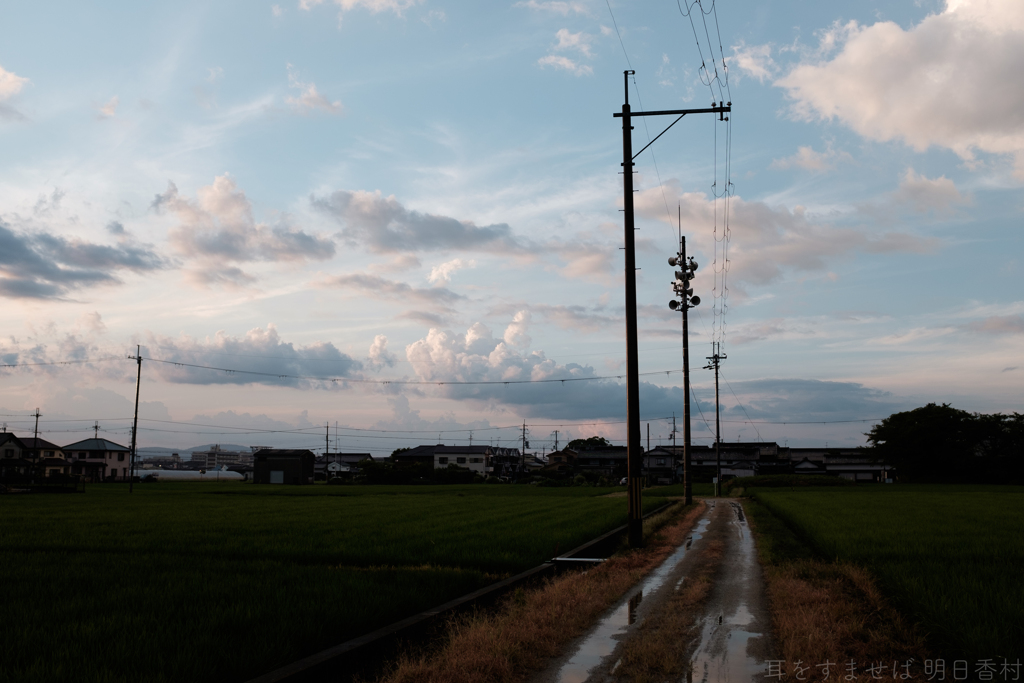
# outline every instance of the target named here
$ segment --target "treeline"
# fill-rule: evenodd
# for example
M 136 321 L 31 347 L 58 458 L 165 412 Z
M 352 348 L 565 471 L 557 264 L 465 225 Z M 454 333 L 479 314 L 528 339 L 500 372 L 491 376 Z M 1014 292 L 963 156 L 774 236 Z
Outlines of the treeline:
M 893 414 L 874 427 L 866 436 L 878 458 L 895 468 L 897 477 L 901 482 L 968 483 L 1024 483 L 1024 415 L 1015 412 L 1011 415 L 971 413 L 953 408 L 948 404 L 939 405 L 930 403 L 924 407 Z

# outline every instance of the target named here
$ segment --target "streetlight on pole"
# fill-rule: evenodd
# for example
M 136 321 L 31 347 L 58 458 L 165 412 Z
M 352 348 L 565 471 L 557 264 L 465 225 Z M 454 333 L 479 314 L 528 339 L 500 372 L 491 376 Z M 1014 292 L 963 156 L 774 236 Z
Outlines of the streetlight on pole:
M 633 168 L 635 158 L 644 151 L 687 114 L 708 113 L 718 114 L 723 121 L 725 112 L 731 112 L 731 102 L 714 104 L 710 108 L 640 112 L 632 112 L 628 102 L 628 79 L 636 71 L 624 70 L 625 97 L 621 112 L 615 112 L 612 117 L 622 117 L 623 145 L 623 194 L 624 216 L 625 280 L 625 306 L 627 357 L 627 456 L 628 478 L 628 534 L 630 546 L 635 549 L 642 545 L 643 531 L 641 494 L 642 480 L 642 459 L 643 455 L 639 414 L 639 384 L 637 330 L 633 182 Z M 676 119 L 636 154 L 632 154 L 631 119 L 636 116 L 656 116 L 677 115 Z

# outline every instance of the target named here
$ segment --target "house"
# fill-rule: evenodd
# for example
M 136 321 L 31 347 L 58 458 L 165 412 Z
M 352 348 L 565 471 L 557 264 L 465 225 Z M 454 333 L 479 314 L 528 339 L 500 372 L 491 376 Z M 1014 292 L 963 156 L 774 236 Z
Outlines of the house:
M 314 465 L 314 478 L 319 481 L 349 474 L 358 471 L 358 464 L 366 460 L 373 460 L 371 453 L 327 453 L 316 457 Z
M 554 451 L 548 455 L 548 463 L 542 468 L 544 472 L 551 473 L 565 474 L 572 473 L 575 469 L 578 453 L 574 449 L 565 448 L 565 449 Z
M 257 484 L 292 484 L 299 485 L 312 484 L 314 476 L 315 455 L 309 450 L 289 449 L 261 449 L 254 454 L 253 475 L 253 481 Z
M 0 434 L 0 475 L 17 475 L 28 474 L 33 463 L 24 457 L 27 447 L 21 440 L 12 433 L 4 432 Z
M 483 476 L 510 476 L 522 469 L 523 464 L 519 449 L 514 449 L 485 445 L 473 445 L 451 446 L 438 445 L 434 447 L 434 468 L 441 469 L 453 465 L 471 470 Z
M 394 454 L 389 458 L 394 465 L 400 465 L 430 464 L 431 466 L 435 466 L 435 449 L 443 446 L 443 444 L 435 445 L 421 445 L 399 453 Z
M 576 464 L 577 471 L 584 472 L 590 472 L 595 474 L 616 477 L 626 476 L 627 470 L 627 446 L 607 446 L 580 450 L 577 455 Z
M 71 473 L 81 475 L 87 481 L 104 481 L 127 480 L 129 476 L 130 448 L 102 438 L 90 438 L 67 445 L 63 449 L 71 463 Z
M 39 474 L 45 477 L 56 475 L 66 475 L 70 473 L 71 465 L 68 461 L 62 448 L 44 439 L 34 437 L 22 439 L 26 449 L 22 458 L 32 461 L 34 470 Z

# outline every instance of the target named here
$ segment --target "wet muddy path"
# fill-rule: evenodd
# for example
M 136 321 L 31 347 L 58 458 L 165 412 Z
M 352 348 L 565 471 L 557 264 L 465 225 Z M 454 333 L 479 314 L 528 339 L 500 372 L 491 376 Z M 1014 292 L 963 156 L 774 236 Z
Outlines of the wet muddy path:
M 690 538 L 615 605 L 583 636 L 570 644 L 563 656 L 553 660 L 547 668 L 533 677 L 531 683 L 574 683 L 630 680 L 630 672 L 622 667 L 621 657 L 623 645 L 630 639 L 644 637 L 640 626 L 666 604 L 684 583 L 699 561 L 701 552 L 712 539 L 722 542 L 724 553 L 712 587 L 698 621 L 698 635 L 689 642 L 680 642 L 678 646 L 689 651 L 689 672 L 680 680 L 713 683 L 736 683 L 762 680 L 770 650 L 767 636 L 770 626 L 762 576 L 750 530 L 739 502 L 727 499 L 709 499 L 707 510 L 694 527 Z

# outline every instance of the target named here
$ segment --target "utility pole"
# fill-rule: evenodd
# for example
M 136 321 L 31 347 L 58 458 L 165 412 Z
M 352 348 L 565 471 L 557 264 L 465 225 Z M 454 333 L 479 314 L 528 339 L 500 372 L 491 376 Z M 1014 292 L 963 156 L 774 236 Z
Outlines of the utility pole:
M 329 420 L 325 425 L 326 429 L 325 440 L 325 451 L 324 456 L 326 461 L 329 450 Z
M 38 407 L 37 407 L 34 415 L 35 417 L 34 439 L 33 446 L 38 449 L 38 422 L 41 415 Z
M 94 439 L 98 439 L 98 421 L 94 421 Z
M 625 98 L 621 113 L 613 113 L 613 117 L 622 117 L 623 157 L 624 246 L 625 252 L 625 302 L 627 361 L 627 455 L 628 477 L 628 533 L 630 546 L 635 549 L 642 545 L 643 535 L 641 488 L 642 451 L 639 414 L 639 385 L 637 331 L 635 257 L 633 182 L 634 159 L 686 115 L 700 113 L 716 113 L 722 118 L 725 112 L 731 111 L 731 104 L 720 103 L 706 109 L 672 110 L 641 112 L 631 112 L 628 100 L 628 78 L 636 72 L 627 69 L 624 73 Z M 632 152 L 631 133 L 632 129 L 631 120 L 633 116 L 657 116 L 661 115 L 678 115 L 677 119 L 636 154 Z
M 526 439 L 527 433 L 526 423 L 525 419 L 522 428 L 522 443 L 521 464 L 521 468 L 520 472 L 523 473 L 525 472 L 525 462 L 526 450 L 529 445 Z
M 558 451 L 559 450 L 558 445 L 558 438 L 559 432 L 560 431 L 556 430 L 554 432 L 555 436 L 554 445 L 554 451 Z
M 141 355 L 141 346 L 137 344 L 137 354 L 135 358 L 137 361 L 137 381 L 135 405 L 135 409 L 133 422 L 129 474 L 129 492 L 133 493 L 133 485 L 135 469 L 137 445 L 137 433 L 138 413 L 142 358 Z
M 713 355 L 706 358 L 711 362 L 703 369 L 713 369 L 715 373 L 716 418 L 716 484 L 715 493 L 716 497 L 720 495 L 721 487 L 721 468 L 720 445 L 720 412 L 719 389 L 719 369 L 721 360 L 727 359 L 726 355 L 720 353 L 720 342 L 713 342 Z
M 690 476 L 691 449 L 690 416 L 689 346 L 688 341 L 688 309 L 700 304 L 700 297 L 693 294 L 689 281 L 694 278 L 698 265 L 686 252 L 685 238 L 681 232 L 681 206 L 679 212 L 679 251 L 675 257 L 670 257 L 668 261 L 670 266 L 678 266 L 682 269 L 675 273 L 676 278 L 672 284 L 675 293 L 682 301 L 671 300 L 668 306 L 674 310 L 681 310 L 682 318 L 683 371 L 684 395 L 684 443 L 683 466 L 684 500 L 685 505 L 692 504 L 692 482 Z

